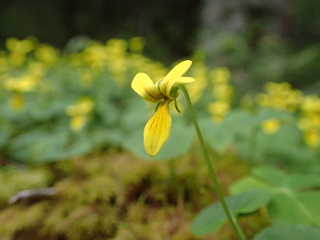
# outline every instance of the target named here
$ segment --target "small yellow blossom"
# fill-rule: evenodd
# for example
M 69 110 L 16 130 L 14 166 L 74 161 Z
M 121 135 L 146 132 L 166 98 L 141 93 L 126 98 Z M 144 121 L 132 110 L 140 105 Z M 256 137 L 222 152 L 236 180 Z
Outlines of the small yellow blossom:
M 308 146 L 312 148 L 316 148 L 320 146 L 320 132 L 319 130 L 311 129 L 313 130 L 309 130 L 305 132 L 304 136 L 304 140 Z
M 10 52 L 9 59 L 10 63 L 16 66 L 20 66 L 21 65 L 25 62 L 26 58 L 26 54 L 34 49 L 35 42 L 30 39 L 26 39 L 19 41 L 18 39 L 14 38 L 9 38 L 8 40 L 7 38 L 6 45 L 7 48 Z
M 222 101 L 217 101 L 208 104 L 208 109 L 209 113 L 211 113 L 213 121 L 217 123 L 221 123 L 223 120 L 225 115 L 229 113 L 230 109 L 230 105 L 226 102 Z
M 50 46 L 45 44 L 40 44 L 35 50 L 35 55 L 37 59 L 45 64 L 45 65 L 50 66 L 54 64 L 58 59 L 58 50 Z
M 309 147 L 314 148 L 315 148 L 320 146 L 320 99 L 318 96 L 314 95 L 309 95 L 304 97 L 302 101 L 300 114 L 300 118 L 298 122 L 298 126 L 304 133 L 304 140 Z
M 155 114 L 148 122 L 144 130 L 144 145 L 147 153 L 151 156 L 155 156 L 159 152 L 163 145 L 169 139 L 171 128 L 171 118 L 169 110 L 169 106 L 170 102 L 175 101 L 178 96 L 178 87 L 175 85 L 190 83 L 195 81 L 195 79 L 190 77 L 181 77 L 190 67 L 192 63 L 190 60 L 186 60 L 175 66 L 165 77 L 154 83 L 146 73 L 138 73 L 134 78 L 131 85 L 134 91 L 147 101 L 159 104 Z
M 227 68 L 221 67 L 223 68 L 218 68 L 211 71 L 210 74 L 212 78 L 212 81 L 216 84 L 227 84 L 229 81 L 231 74 L 228 68 Z
M 18 92 L 22 93 L 23 92 L 27 92 L 31 91 L 35 89 L 37 83 L 30 77 L 28 76 L 23 76 L 19 78 L 21 79 L 10 78 L 6 80 L 4 85 L 7 90 L 15 91 Z
M 228 68 L 218 68 L 211 71 L 210 74 L 213 85 L 212 92 L 215 99 L 215 101 L 208 104 L 208 112 L 211 113 L 213 121 L 217 123 L 221 123 L 224 119 L 225 115 L 229 113 L 231 106 L 232 97 L 234 92 L 233 87 L 229 84 L 229 80 L 231 76 L 231 74 Z
M 9 104 L 10 108 L 14 110 L 15 111 L 21 111 L 23 109 L 25 101 L 24 98 L 23 94 L 19 93 L 13 93 L 13 94 L 9 99 Z
M 280 121 L 277 119 L 270 119 L 266 120 L 261 123 L 261 127 L 264 132 L 269 135 L 271 135 L 275 133 L 279 130 L 280 126 Z
M 72 105 L 67 107 L 65 111 L 68 116 L 71 116 L 70 123 L 70 128 L 75 132 L 79 132 L 83 128 L 87 121 L 88 115 L 93 109 L 94 105 L 94 103 L 92 99 L 88 98 L 81 98 L 76 105 Z
M 133 37 L 135 38 L 131 38 L 129 42 L 129 47 L 130 51 L 135 52 L 141 53 L 144 47 L 145 43 L 144 39 L 140 37 Z
M 270 82 L 265 85 L 265 89 L 267 93 L 260 93 L 256 95 L 256 101 L 260 106 L 267 107 L 271 107 L 275 109 L 291 111 L 291 112 L 295 112 L 299 106 L 301 102 L 302 98 L 302 93 L 301 91 L 292 89 L 290 84 L 288 83 L 276 83 Z
M 204 55 L 200 52 L 196 52 L 192 58 L 193 60 L 193 66 L 191 74 L 197 80 L 192 86 L 192 88 L 188 88 L 188 91 L 189 95 L 193 101 L 193 103 L 196 103 L 202 96 L 203 91 L 204 91 L 208 84 L 208 69 L 206 68 Z
M 71 128 L 73 132 L 77 132 L 81 131 L 85 124 L 86 124 L 87 118 L 85 115 L 77 115 L 73 116 L 70 120 L 70 128 Z

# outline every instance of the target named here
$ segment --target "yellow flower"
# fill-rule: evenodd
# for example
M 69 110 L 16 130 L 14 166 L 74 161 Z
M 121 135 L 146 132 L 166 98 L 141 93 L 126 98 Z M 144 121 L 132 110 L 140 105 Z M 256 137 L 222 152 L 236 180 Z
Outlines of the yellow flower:
M 306 131 L 304 135 L 304 139 L 308 146 L 312 148 L 316 148 L 320 146 L 320 132 L 317 130 L 308 130 L 310 131 Z
M 280 126 L 280 121 L 277 119 L 270 119 L 266 120 L 261 123 L 261 127 L 263 131 L 267 134 L 271 135 L 275 133 L 279 130 Z
M 24 105 L 24 96 L 20 93 L 15 93 L 10 97 L 9 102 L 11 109 L 13 109 L 15 111 L 19 111 L 23 109 Z
M 190 77 L 181 77 L 190 67 L 192 63 L 190 60 L 186 60 L 177 65 L 162 79 L 155 83 L 150 78 L 146 73 L 138 73 L 134 78 L 131 85 L 134 91 L 147 101 L 156 103 L 158 102 L 159 104 L 155 114 L 148 122 L 144 130 L 144 145 L 147 152 L 150 156 L 155 156 L 159 152 L 163 145 L 169 139 L 171 128 L 171 118 L 169 110 L 169 106 L 170 102 L 175 101 L 178 96 L 178 87 L 175 85 L 190 83 L 195 81 L 195 79 Z
M 74 132 L 78 132 L 82 130 L 86 123 L 88 118 L 89 113 L 93 110 L 94 106 L 94 101 L 90 98 L 87 97 L 80 99 L 76 105 L 73 105 L 66 107 L 65 111 L 67 115 L 71 117 L 70 122 L 70 127 Z
M 215 69 L 210 72 L 211 78 L 212 76 L 212 81 L 216 84 L 227 84 L 229 81 L 231 74 L 228 68 L 223 67 L 221 68 Z
M 77 115 L 73 116 L 70 120 L 70 128 L 71 128 L 73 132 L 80 132 L 83 128 L 87 121 L 87 117 L 84 115 Z
M 229 103 L 222 101 L 217 101 L 208 104 L 208 110 L 212 115 L 212 119 L 217 123 L 221 123 L 223 120 L 225 115 L 230 112 L 230 107 Z
M 8 90 L 17 92 L 21 93 L 28 92 L 35 90 L 36 87 L 38 83 L 38 79 L 37 77 L 30 74 L 24 74 L 17 78 L 11 78 L 7 79 L 4 83 L 4 87 Z

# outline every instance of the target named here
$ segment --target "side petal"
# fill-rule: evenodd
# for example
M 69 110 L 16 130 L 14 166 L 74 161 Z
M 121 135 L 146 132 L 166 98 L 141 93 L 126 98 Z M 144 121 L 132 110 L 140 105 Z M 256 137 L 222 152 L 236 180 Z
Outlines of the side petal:
M 144 132 L 144 144 L 146 151 L 150 156 L 154 156 L 159 152 L 163 145 L 168 139 L 170 135 L 171 127 L 171 121 L 172 123 L 171 117 L 169 111 L 169 101 L 166 101 L 161 103 L 153 117 L 150 119 L 145 127 Z
M 166 96 L 170 98 L 170 92 L 172 87 L 175 83 L 190 67 L 192 63 L 193 62 L 189 60 L 185 60 L 177 65 L 166 75 L 161 83 L 160 87 L 160 91 Z
M 161 100 L 162 99 L 162 95 L 152 81 L 148 75 L 144 73 L 138 73 L 134 78 L 131 84 L 132 89 L 141 96 L 141 97 L 150 102 L 157 102 Z

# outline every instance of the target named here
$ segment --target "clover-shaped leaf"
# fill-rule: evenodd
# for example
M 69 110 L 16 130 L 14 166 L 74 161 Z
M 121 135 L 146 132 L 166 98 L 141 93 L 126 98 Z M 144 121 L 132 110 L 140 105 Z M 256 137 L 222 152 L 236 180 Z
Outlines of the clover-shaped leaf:
M 267 207 L 268 213 L 272 221 L 276 223 L 305 224 L 316 225 L 320 226 L 320 210 L 319 206 L 320 198 L 320 192 L 313 188 L 320 186 L 320 178 L 318 175 L 308 174 L 293 174 L 289 175 L 277 169 L 270 167 L 261 167 L 253 170 L 252 175 L 244 178 L 233 184 L 230 189 L 231 193 L 238 194 L 244 191 L 258 189 L 263 189 L 268 191 L 273 196 Z

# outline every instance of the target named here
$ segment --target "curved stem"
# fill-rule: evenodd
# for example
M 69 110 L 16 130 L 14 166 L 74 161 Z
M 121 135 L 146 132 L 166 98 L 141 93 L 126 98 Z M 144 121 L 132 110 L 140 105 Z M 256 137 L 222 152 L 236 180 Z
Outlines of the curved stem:
M 215 174 L 208 152 L 203 139 L 202 134 L 197 121 L 193 108 L 188 92 L 184 85 L 179 85 L 182 90 L 184 93 L 190 113 L 195 129 L 197 133 L 198 137 L 203 153 L 212 180 L 220 201 L 230 223 L 239 240 L 247 240 L 247 239 L 237 221 L 235 217 L 230 211 L 227 205 Z

